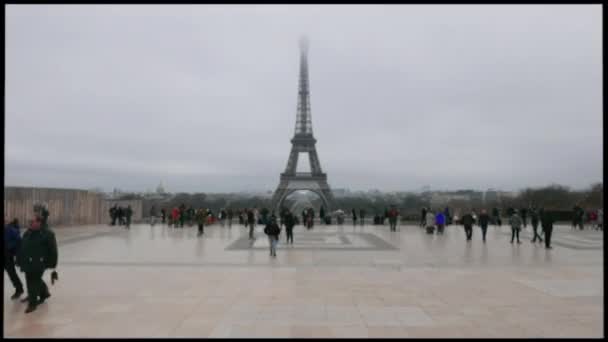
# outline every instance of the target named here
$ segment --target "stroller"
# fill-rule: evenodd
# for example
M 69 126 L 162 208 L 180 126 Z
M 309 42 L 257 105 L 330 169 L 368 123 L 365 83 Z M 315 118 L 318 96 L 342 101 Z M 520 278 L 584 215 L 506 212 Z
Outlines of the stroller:
M 435 226 L 431 225 L 429 225 L 425 227 L 426 229 L 426 233 L 428 234 L 432 234 L 430 235 L 434 234 L 435 228 Z

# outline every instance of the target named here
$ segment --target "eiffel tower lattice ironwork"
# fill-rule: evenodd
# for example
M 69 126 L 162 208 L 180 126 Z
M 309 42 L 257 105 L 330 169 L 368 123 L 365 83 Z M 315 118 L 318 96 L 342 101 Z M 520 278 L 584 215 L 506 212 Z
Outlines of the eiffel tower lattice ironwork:
M 308 50 L 308 44 L 306 38 L 300 39 L 300 69 L 298 93 L 298 103 L 294 138 L 291 139 L 292 146 L 285 172 L 280 175 L 280 182 L 274 193 L 272 200 L 272 209 L 278 211 L 285 198 L 295 191 L 302 190 L 308 190 L 316 193 L 321 199 L 327 211 L 330 211 L 331 205 L 333 201 L 333 195 L 330 187 L 327 181 L 327 175 L 322 171 L 315 145 L 317 140 L 313 137 L 311 115 L 308 70 L 307 54 Z M 307 173 L 296 172 L 297 169 L 298 157 L 300 153 L 308 153 L 311 172 Z

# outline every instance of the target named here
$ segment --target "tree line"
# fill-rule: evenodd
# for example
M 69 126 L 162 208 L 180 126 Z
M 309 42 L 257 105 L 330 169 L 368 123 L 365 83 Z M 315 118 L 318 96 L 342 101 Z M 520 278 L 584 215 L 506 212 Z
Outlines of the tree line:
M 527 208 L 531 206 L 540 207 L 556 212 L 571 212 L 574 206 L 578 205 L 587 210 L 595 210 L 603 207 L 603 183 L 599 182 L 591 185 L 583 190 L 574 190 L 566 186 L 555 184 L 542 187 L 522 189 L 515 197 L 503 197 L 485 201 L 479 196 L 471 196 L 471 200 L 456 199 L 450 200 L 434 209 L 438 210 L 447 207 L 453 212 L 498 208 L 504 213 L 509 208 Z M 145 199 L 142 195 L 132 194 L 123 195 L 120 199 L 141 199 L 143 203 L 144 216 L 148 215 L 152 206 L 158 211 L 162 208 L 172 208 L 183 204 L 197 208 L 208 208 L 217 213 L 222 208 L 271 208 L 271 198 L 257 196 L 247 197 L 231 194 L 179 193 L 166 199 Z M 397 207 L 403 217 L 417 217 L 423 207 L 431 208 L 431 192 L 417 194 L 408 194 L 401 196 L 385 194 L 379 194 L 371 196 L 352 196 L 335 198 L 332 204 L 332 210 L 341 209 L 348 213 L 353 208 L 357 210 L 363 209 L 370 218 L 376 214 L 383 215 L 385 210 L 393 206 Z M 320 199 L 316 199 L 311 202 L 317 213 L 322 203 Z M 288 208 L 294 203 L 288 200 L 284 205 Z

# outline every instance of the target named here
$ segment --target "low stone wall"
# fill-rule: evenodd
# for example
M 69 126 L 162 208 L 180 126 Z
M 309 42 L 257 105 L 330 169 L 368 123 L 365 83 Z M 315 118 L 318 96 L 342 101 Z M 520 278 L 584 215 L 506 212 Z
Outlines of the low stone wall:
M 141 220 L 142 212 L 141 200 L 127 201 L 114 201 L 106 200 L 102 194 L 85 190 L 23 187 L 4 187 L 4 215 L 8 220 L 15 218 L 19 220 L 22 227 L 34 217 L 33 208 L 36 203 L 44 203 L 49 211 L 49 223 L 52 227 L 108 223 L 110 219 L 108 209 L 115 203 L 125 206 L 130 204 L 133 210 L 133 222 Z

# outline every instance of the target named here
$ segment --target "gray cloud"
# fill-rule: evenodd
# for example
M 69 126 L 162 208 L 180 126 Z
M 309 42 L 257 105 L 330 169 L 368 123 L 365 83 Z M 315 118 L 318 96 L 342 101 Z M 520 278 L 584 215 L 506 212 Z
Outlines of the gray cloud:
M 9 5 L 6 9 L 6 87 L 5 184 L 136 189 L 154 188 L 162 179 L 172 191 L 235 191 L 243 189 L 274 189 L 287 161 L 295 122 L 299 50 L 297 42 L 301 34 L 309 36 L 312 119 L 321 163 L 332 187 L 391 190 L 416 189 L 424 185 L 445 189 L 501 187 L 508 190 L 557 182 L 579 188 L 602 179 L 602 18 L 600 5 L 382 6 L 227 6 L 117 6 Z

